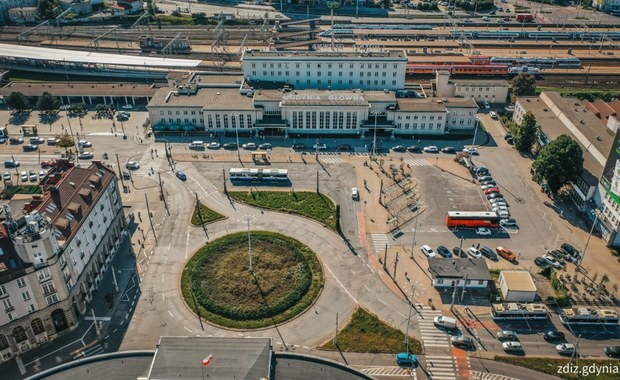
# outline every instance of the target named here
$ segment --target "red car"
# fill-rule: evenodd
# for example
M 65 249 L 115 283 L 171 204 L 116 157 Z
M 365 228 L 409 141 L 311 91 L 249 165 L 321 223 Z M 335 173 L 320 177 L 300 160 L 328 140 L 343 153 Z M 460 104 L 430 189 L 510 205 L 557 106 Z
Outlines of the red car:
M 495 187 L 493 187 L 484 190 L 485 195 L 492 193 L 500 193 L 500 192 L 499 188 Z
M 45 161 L 41 161 L 41 166 L 42 168 L 53 167 L 56 165 L 56 162 L 54 161 L 43 160 Z

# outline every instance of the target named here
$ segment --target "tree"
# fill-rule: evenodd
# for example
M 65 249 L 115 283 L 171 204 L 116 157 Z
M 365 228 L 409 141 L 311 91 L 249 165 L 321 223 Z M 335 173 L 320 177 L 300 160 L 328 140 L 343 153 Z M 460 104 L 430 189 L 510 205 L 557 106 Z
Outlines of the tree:
M 575 181 L 581 173 L 583 169 L 583 152 L 578 143 L 566 135 L 562 135 L 543 147 L 533 164 L 534 174 L 534 180 L 538 182 L 545 181 L 553 193 L 557 192 L 560 188 L 569 182 Z
M 67 152 L 67 148 L 75 146 L 73 137 L 67 133 L 66 133 L 62 135 L 57 135 L 56 138 L 57 140 L 56 145 L 60 147 L 65 148 L 65 152 Z
M 390 8 L 391 4 L 391 0 L 382 0 L 382 6 L 385 8 Z
M 58 99 L 48 92 L 44 92 L 38 99 L 37 104 L 37 108 L 40 110 L 54 110 L 58 109 Z
M 519 150 L 524 151 L 530 151 L 537 138 L 537 133 L 538 129 L 536 119 L 534 115 L 530 112 L 527 112 L 523 119 L 522 124 L 513 127 L 513 138 L 515 143 L 515 147 Z
M 522 73 L 517 76 L 512 80 L 513 94 L 516 96 L 534 96 L 536 92 L 536 84 L 535 77 L 527 73 Z
M 38 11 L 41 18 L 48 20 L 56 18 L 57 13 L 57 9 L 60 9 L 59 0 L 38 0 Z
M 19 92 L 11 92 L 11 94 L 7 97 L 6 102 L 8 106 L 14 109 L 21 110 L 30 108 L 30 106 L 29 102 L 27 98 L 23 93 Z

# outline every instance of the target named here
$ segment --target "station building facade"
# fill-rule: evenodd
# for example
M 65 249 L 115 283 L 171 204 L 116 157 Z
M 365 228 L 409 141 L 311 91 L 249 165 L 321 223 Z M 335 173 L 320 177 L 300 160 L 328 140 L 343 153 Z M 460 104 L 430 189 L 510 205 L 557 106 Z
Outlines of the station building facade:
M 408 59 L 404 50 L 394 50 L 375 52 L 335 52 L 313 51 L 263 51 L 247 49 L 241 58 L 244 78 L 249 81 L 279 82 L 286 83 L 297 89 L 330 89 L 334 90 L 351 89 L 374 90 L 397 90 L 405 88 L 405 75 Z
M 189 130 L 211 132 L 244 131 L 253 133 L 269 131 L 273 134 L 289 135 L 294 134 L 347 134 L 363 138 L 367 132 L 375 128 L 392 137 L 399 135 L 419 135 L 472 134 L 477 124 L 476 114 L 479 106 L 472 98 L 447 98 L 443 99 L 429 98 L 416 99 L 410 98 L 397 98 L 393 91 L 332 90 L 259 90 L 246 92 L 233 88 L 197 88 L 162 88 L 157 90 L 147 107 L 151 123 L 156 131 L 175 130 Z
M 119 246 L 125 223 L 123 208 L 115 174 L 110 168 L 96 161 L 87 167 L 77 167 L 67 160 L 59 160 L 56 167 L 42 180 L 43 194 L 35 195 L 21 203 L 22 208 L 18 210 L 15 199 L 4 206 L 1 215 L 4 220 L 0 227 L 0 340 L 0 362 L 6 361 L 46 342 L 55 339 L 76 328 L 81 317 L 86 314 L 88 305 Z

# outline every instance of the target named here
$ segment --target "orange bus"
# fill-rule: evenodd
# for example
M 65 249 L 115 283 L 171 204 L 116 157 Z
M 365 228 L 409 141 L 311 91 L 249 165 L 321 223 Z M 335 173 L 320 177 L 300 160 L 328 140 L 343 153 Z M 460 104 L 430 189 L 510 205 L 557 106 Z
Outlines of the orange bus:
M 499 227 L 500 218 L 496 212 L 480 211 L 469 212 L 465 211 L 448 211 L 446 218 L 446 223 L 447 227 L 452 228 L 458 227 L 459 228 L 471 228 L 486 227 L 495 228 Z

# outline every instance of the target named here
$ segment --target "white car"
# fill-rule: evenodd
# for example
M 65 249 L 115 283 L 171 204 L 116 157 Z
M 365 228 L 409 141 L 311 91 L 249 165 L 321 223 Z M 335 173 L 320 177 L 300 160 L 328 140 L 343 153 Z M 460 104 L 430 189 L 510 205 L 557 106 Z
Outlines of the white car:
M 79 159 L 92 159 L 94 156 L 95 155 L 91 152 L 83 152 L 78 155 Z
M 250 142 L 252 143 L 246 143 L 242 145 L 242 148 L 248 150 L 257 149 L 257 145 L 258 144 Z
M 481 252 L 478 249 L 474 247 L 470 247 L 467 251 L 467 253 L 471 256 L 475 258 L 481 258 L 482 256 Z
M 552 256 L 548 254 L 545 255 L 541 257 L 546 261 L 552 266 L 556 269 L 561 269 L 562 267 L 562 265 Z
M 470 148 L 465 148 L 463 149 L 463 153 L 466 153 L 472 155 L 478 155 L 479 153 L 478 149 L 473 147 L 468 147 Z
M 21 181 L 23 182 L 27 182 L 28 180 L 28 173 L 26 171 L 22 171 L 20 174 Z
M 45 171 L 40 171 L 38 175 L 39 175 L 39 179 L 41 180 L 42 179 L 46 176 L 47 172 Z
M 498 116 L 496 112 L 492 111 L 489 114 L 492 119 L 498 119 Z
M 208 149 L 219 149 L 221 146 L 222 145 L 218 142 L 210 142 L 212 143 L 208 143 L 207 146 Z
M 428 257 L 435 257 L 436 255 L 436 254 L 431 247 L 427 245 L 423 245 L 421 248 L 422 253 Z
M 475 232 L 477 235 L 486 236 L 490 236 L 492 233 L 490 229 L 486 228 L 479 227 L 481 228 L 475 228 Z
M 509 213 L 508 209 L 506 205 L 501 203 L 495 203 L 492 208 L 492 210 L 499 214 L 501 212 L 507 212 Z
M 7 181 L 11 180 L 11 174 L 12 173 L 4 171 L 6 172 L 3 173 L 3 180 Z
M 495 187 L 497 187 L 497 185 L 495 184 L 489 183 L 491 184 L 487 184 L 481 185 L 481 189 L 484 190 Z
M 576 347 L 574 344 L 566 343 L 562 343 L 555 346 L 557 352 L 562 355 L 571 355 L 576 352 Z
M 136 170 L 140 168 L 140 166 L 138 162 L 130 161 L 126 163 L 126 168 L 132 170 Z
M 502 343 L 502 348 L 507 352 L 515 351 L 519 352 L 523 351 L 523 349 L 521 343 L 514 341 L 508 341 Z
M 92 143 L 88 141 L 84 140 L 80 140 L 78 143 L 78 145 L 81 145 L 83 147 L 92 147 Z
M 127 105 L 124 105 L 120 108 L 125 109 L 133 109 L 133 106 L 129 104 L 125 104 Z
M 438 153 L 439 151 L 439 149 L 435 146 L 427 146 L 423 148 L 424 152 L 431 153 Z
M 497 212 L 498 216 L 502 219 L 506 219 L 511 217 L 510 213 L 506 211 L 501 210 Z

